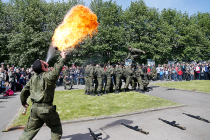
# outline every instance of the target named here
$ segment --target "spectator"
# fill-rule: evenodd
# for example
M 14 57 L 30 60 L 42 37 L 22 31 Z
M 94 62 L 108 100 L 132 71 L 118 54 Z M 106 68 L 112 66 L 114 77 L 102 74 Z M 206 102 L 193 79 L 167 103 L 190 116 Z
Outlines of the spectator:
M 157 80 L 160 80 L 160 65 L 159 63 L 157 69 L 156 67 L 157 73 Z
M 161 67 L 159 74 L 160 72 L 160 80 L 163 81 L 164 79 L 163 78 L 164 72 L 162 68 Z
M 200 76 L 200 80 L 205 80 L 205 64 L 202 64 Z
M 200 67 L 198 64 L 195 68 L 196 78 L 196 80 L 200 80 L 200 70 L 201 72 Z
M 80 80 L 80 84 L 83 85 L 84 83 L 84 76 L 81 72 L 79 76 L 80 77 L 79 80 Z
M 182 77 L 183 73 L 181 70 L 181 68 L 179 68 L 178 73 L 178 77 L 179 81 L 182 81 Z
M 172 68 L 173 77 L 174 81 L 177 81 L 177 70 L 176 72 L 175 68 Z
M 77 83 L 77 73 L 78 72 L 74 71 L 74 85 L 78 84 Z
M 191 80 L 194 80 L 194 68 L 191 68 L 190 72 Z
M 164 72 L 166 81 L 168 81 L 168 74 L 169 76 L 168 68 L 166 66 Z
M 16 75 L 13 69 L 14 68 L 11 68 L 9 74 L 8 72 L 9 79 L 9 83 L 11 84 L 11 88 L 15 93 L 15 77 Z
M 4 69 L 2 68 L 0 68 L 0 93 L 4 92 L 3 91 L 3 90 L 2 86 L 3 88 L 2 84 L 4 84 L 6 80 L 6 74 L 4 73 Z
M 208 63 L 206 63 L 205 68 L 205 80 L 209 80 L 209 71 L 208 67 L 209 67 Z

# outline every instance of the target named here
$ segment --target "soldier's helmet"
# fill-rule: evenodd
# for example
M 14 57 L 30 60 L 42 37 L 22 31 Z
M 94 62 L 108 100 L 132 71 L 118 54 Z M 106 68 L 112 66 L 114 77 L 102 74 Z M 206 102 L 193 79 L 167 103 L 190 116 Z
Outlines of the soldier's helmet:
M 100 63 L 100 66 L 103 67 L 105 65 L 102 63 Z
M 116 64 L 112 64 L 113 67 L 116 67 Z

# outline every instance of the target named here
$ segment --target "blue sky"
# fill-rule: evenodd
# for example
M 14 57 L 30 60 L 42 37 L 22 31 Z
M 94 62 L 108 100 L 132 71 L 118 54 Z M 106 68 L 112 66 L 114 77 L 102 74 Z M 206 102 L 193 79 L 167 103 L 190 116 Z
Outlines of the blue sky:
M 198 11 L 203 13 L 205 12 L 209 12 L 210 14 L 210 0 L 144 0 L 147 6 L 150 7 L 154 7 L 159 9 L 159 11 L 163 10 L 163 8 L 168 8 L 175 9 L 179 11 L 181 10 L 183 14 L 185 11 L 190 15 L 191 15 L 198 12 Z M 112 0 L 115 1 L 116 1 L 118 5 L 121 5 L 124 10 L 130 5 L 131 1 L 131 0 Z M 82 0 L 84 1 L 86 5 L 89 5 L 91 1 L 92 0 Z M 2 2 L 7 2 L 10 0 L 2 0 Z M 52 0 L 47 0 L 45 1 L 49 2 Z M 58 0 L 53 0 L 56 1 L 60 1 Z M 68 0 L 63 0 L 65 1 L 67 1 Z M 134 0 L 132 0 L 132 1 L 136 1 Z

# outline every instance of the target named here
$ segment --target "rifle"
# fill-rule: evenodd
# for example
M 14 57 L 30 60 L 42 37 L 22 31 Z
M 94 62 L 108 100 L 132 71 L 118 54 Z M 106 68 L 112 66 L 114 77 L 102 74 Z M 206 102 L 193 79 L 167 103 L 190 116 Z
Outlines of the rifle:
M 141 129 L 138 129 L 138 126 L 133 127 L 129 125 L 127 125 L 123 123 L 120 124 L 125 126 L 126 126 L 126 127 L 134 130 L 145 134 L 149 134 L 150 133 Z
M 182 113 L 188 116 L 192 117 L 196 119 L 201 120 L 205 122 L 210 123 L 210 121 L 200 117 L 201 116 L 195 116 L 190 114 Z
M 102 139 L 102 137 L 98 137 L 102 135 L 102 133 L 96 134 L 94 134 L 92 130 L 89 128 L 88 128 L 90 132 L 90 133 L 94 140 Z
M 183 130 L 186 130 L 186 127 L 181 126 L 178 124 L 176 124 L 176 121 L 169 122 L 169 121 L 161 119 L 161 118 L 158 119 L 166 123 L 175 127 L 177 127 Z

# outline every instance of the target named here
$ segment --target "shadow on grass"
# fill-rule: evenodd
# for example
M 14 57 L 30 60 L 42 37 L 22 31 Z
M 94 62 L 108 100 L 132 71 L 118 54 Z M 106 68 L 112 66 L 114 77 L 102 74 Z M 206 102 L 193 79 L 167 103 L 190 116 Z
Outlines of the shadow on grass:
M 94 131 L 101 131 L 101 133 L 103 133 L 105 137 L 105 138 L 102 139 L 104 140 L 108 140 L 110 137 L 104 130 L 108 129 L 112 127 L 114 127 L 118 125 L 121 125 L 121 123 L 130 124 L 134 123 L 132 122 L 134 121 L 124 119 L 120 119 L 120 120 L 115 121 L 104 126 L 103 126 L 97 130 Z M 82 134 L 81 133 L 77 134 L 64 136 L 60 139 L 64 139 L 77 140 L 90 140 L 94 139 L 90 136 L 90 133 L 86 133 Z M 87 130 L 88 132 L 88 129 Z

